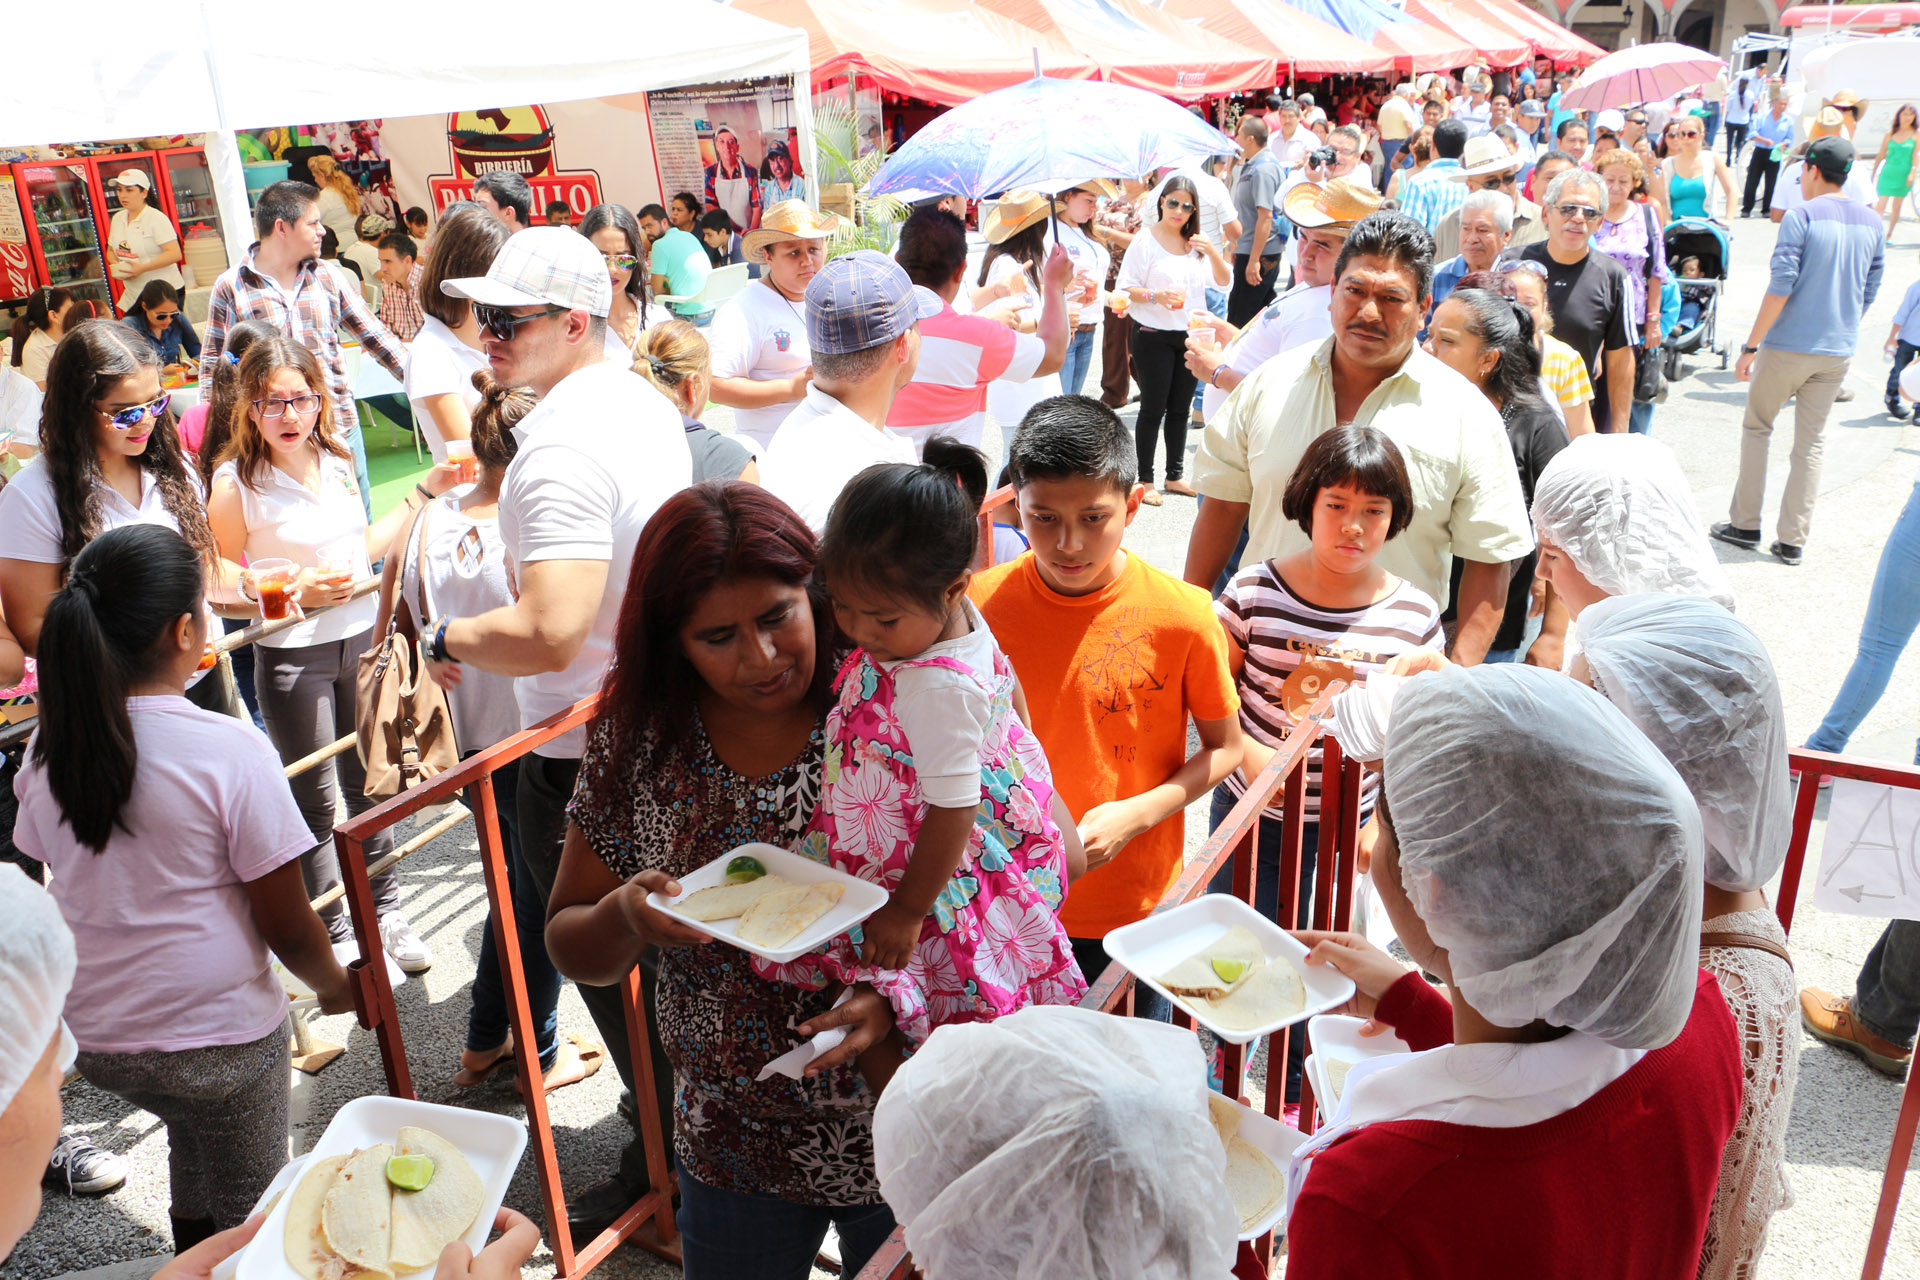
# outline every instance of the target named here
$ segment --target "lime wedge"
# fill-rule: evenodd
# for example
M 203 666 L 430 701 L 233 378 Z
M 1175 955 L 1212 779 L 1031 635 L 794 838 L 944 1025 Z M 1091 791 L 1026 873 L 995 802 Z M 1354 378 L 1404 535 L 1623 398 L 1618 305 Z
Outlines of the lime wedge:
M 434 1164 L 428 1156 L 417 1154 L 404 1154 L 390 1157 L 386 1165 L 386 1177 L 390 1184 L 403 1190 L 418 1191 L 426 1188 L 434 1175 Z
M 1249 967 L 1248 961 L 1237 958 L 1218 957 L 1211 960 L 1211 966 L 1216 975 L 1224 982 L 1231 984 L 1238 981 L 1246 972 Z
M 726 866 L 725 883 L 731 884 L 745 883 L 767 875 L 766 867 L 757 859 L 747 854 L 733 858 Z

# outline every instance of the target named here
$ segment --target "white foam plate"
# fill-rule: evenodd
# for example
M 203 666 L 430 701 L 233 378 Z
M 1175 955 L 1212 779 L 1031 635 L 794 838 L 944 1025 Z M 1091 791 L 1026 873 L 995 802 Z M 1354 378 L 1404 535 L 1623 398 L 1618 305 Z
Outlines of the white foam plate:
M 472 1166 L 484 1185 L 483 1205 L 462 1240 L 477 1253 L 484 1245 L 527 1142 L 527 1127 L 518 1120 L 488 1112 L 375 1095 L 356 1098 L 340 1108 L 309 1155 L 293 1162 L 275 1180 L 276 1187 L 290 1191 L 296 1176 L 311 1160 L 351 1152 L 374 1144 L 395 1142 L 399 1127 L 411 1125 L 429 1129 L 456 1147 Z M 234 1280 L 303 1280 L 285 1258 L 285 1222 L 289 1196 L 279 1196 L 258 1234 L 240 1256 Z M 432 1266 L 406 1274 L 431 1280 Z
M 1238 1136 L 1272 1160 L 1284 1179 L 1287 1175 L 1293 1152 L 1307 1140 L 1307 1135 L 1280 1120 L 1274 1119 L 1233 1099 L 1228 1099 L 1242 1116 Z M 1283 1230 L 1288 1195 L 1283 1194 L 1273 1210 L 1249 1229 L 1241 1232 L 1237 1238 L 1244 1241 L 1254 1240 L 1266 1232 Z
M 1107 954 L 1208 1028 L 1217 1037 L 1229 1043 L 1246 1044 L 1282 1028 L 1344 1005 L 1356 994 L 1353 982 L 1329 966 L 1306 966 L 1307 948 L 1244 902 L 1228 894 L 1205 894 L 1191 901 L 1106 934 L 1103 944 Z M 1268 960 L 1290 962 L 1302 977 L 1307 999 L 1303 1008 L 1274 1022 L 1249 1030 L 1232 1030 L 1216 1026 L 1204 1001 L 1189 1001 L 1170 992 L 1158 980 L 1158 976 L 1221 937 L 1236 925 L 1247 927 L 1260 942 Z
M 683 892 L 671 898 L 657 892 L 648 895 L 648 905 L 714 938 L 774 962 L 789 962 L 846 932 L 876 912 L 891 896 L 884 888 L 771 844 L 751 843 L 731 850 L 693 872 L 676 878 Z M 847 886 L 838 904 L 780 949 L 770 949 L 743 941 L 737 935 L 739 917 L 713 922 L 696 921 L 676 910 L 674 905 L 696 891 L 724 883 L 727 863 L 741 855 L 754 856 L 772 874 L 798 884 L 831 882 Z
M 1323 1014 L 1309 1020 L 1307 1029 L 1311 1050 L 1304 1065 L 1310 1075 L 1319 1109 L 1323 1115 L 1331 1114 L 1339 1102 L 1327 1074 L 1328 1064 L 1337 1061 L 1351 1065 L 1382 1056 L 1412 1053 L 1412 1047 L 1394 1033 L 1365 1037 L 1359 1033 L 1367 1020 L 1344 1015 Z

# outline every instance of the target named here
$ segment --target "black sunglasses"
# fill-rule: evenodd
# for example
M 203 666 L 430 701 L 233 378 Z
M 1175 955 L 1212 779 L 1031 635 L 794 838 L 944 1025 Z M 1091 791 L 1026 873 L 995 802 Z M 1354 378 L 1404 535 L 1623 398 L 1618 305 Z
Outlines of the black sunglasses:
M 567 313 L 571 308 L 552 306 L 528 315 L 515 315 L 506 307 L 475 303 L 472 308 L 476 321 L 486 333 L 501 342 L 513 342 L 519 328 L 530 321 L 549 316 Z

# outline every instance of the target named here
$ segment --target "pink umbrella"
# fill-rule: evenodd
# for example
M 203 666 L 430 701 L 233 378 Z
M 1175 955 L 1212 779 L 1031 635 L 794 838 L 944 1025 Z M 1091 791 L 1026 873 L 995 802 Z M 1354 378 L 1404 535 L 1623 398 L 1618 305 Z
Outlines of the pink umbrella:
M 1563 97 L 1561 106 L 1569 109 L 1598 110 L 1666 100 L 1686 88 L 1714 79 L 1727 65 L 1721 59 L 1692 46 L 1671 42 L 1659 42 L 1629 47 L 1596 60 L 1580 77 L 1578 85 Z

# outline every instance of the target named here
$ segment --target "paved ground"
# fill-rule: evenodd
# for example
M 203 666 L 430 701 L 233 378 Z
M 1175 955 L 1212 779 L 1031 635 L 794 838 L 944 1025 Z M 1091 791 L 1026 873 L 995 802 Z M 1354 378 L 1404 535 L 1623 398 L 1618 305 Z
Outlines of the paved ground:
M 1895 242 L 1882 299 L 1870 315 L 1849 382 L 1857 398 L 1837 408 L 1829 430 L 1818 518 L 1803 568 L 1789 569 L 1768 558 L 1720 547 L 1745 617 L 1765 636 L 1781 678 L 1787 715 L 1797 740 L 1816 725 L 1848 668 L 1880 548 L 1920 466 L 1920 431 L 1891 422 L 1879 409 L 1886 367 L 1878 354 L 1893 303 L 1920 272 L 1920 234 L 1908 223 Z M 1766 1263 L 1768 1274 L 1831 1278 L 1857 1275 L 1899 1096 L 1898 1085 L 1807 1038 L 1788 1145 L 1796 1205 L 1775 1217 Z M 433 971 L 403 988 L 398 1002 L 421 1097 L 522 1115 L 510 1082 L 457 1097 L 449 1079 L 464 1035 L 468 983 L 484 917 L 484 893 L 470 834 L 462 829 L 407 863 L 402 879 L 408 912 L 439 955 Z M 134 1174 L 122 1190 L 96 1201 L 50 1196 L 38 1224 L 0 1271 L 0 1280 L 31 1280 L 166 1252 L 165 1133 L 153 1118 L 79 1083 L 66 1091 L 67 1116 L 101 1143 L 129 1156 Z M 1694 486 L 1702 522 L 1724 518 L 1738 457 L 1743 389 L 1713 361 L 1685 377 L 1656 415 L 1655 432 L 1676 449 Z M 384 1088 L 372 1036 L 337 1016 L 314 1020 L 316 1036 L 348 1045 L 348 1053 L 315 1078 L 297 1077 L 296 1151 L 308 1148 L 343 1101 Z M 608 1166 L 625 1125 L 616 1118 L 617 1080 L 611 1070 L 551 1097 L 561 1159 L 580 1187 Z M 1880 928 L 1878 921 L 1833 915 L 1802 906 L 1793 936 L 1800 979 L 1845 992 Z M 1855 738 L 1853 751 L 1877 759 L 1909 762 L 1920 730 L 1920 653 L 1910 649 L 1886 697 Z M 1763 221 L 1735 224 L 1735 265 L 1722 337 L 1738 346 L 1764 289 L 1773 228 Z M 1193 513 L 1191 501 L 1171 498 L 1166 508 L 1143 511 L 1129 545 L 1161 566 L 1178 571 Z M 1920 1181 L 1910 1180 L 1885 1275 L 1920 1278 Z M 618 1280 L 672 1276 L 675 1270 L 629 1248 L 601 1269 Z M 509 1202 L 537 1217 L 537 1190 L 531 1166 L 524 1162 Z M 591 1032 L 591 1025 L 570 987 L 562 1001 L 563 1026 Z M 1782 485 L 1790 426 L 1774 447 L 1773 502 Z M 527 1273 L 535 1280 L 551 1276 L 551 1259 L 543 1250 Z M 1205 819 L 1204 803 L 1190 818 L 1190 843 L 1196 843 Z

